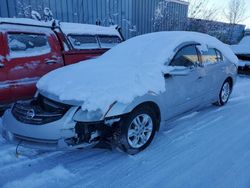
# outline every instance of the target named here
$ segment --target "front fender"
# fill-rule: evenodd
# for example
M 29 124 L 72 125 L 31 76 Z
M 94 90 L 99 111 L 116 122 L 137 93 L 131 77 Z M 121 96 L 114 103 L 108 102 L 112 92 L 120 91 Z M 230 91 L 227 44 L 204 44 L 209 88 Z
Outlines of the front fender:
M 161 104 L 159 95 L 158 95 L 154 93 L 150 93 L 140 97 L 136 97 L 131 103 L 127 104 L 122 103 L 118 102 L 113 105 L 113 106 L 108 112 L 105 116 L 105 118 L 106 118 L 123 115 L 123 114 L 127 114 L 134 110 L 136 107 L 144 103 L 151 102 L 155 103 L 159 108 L 162 112 L 160 103 Z

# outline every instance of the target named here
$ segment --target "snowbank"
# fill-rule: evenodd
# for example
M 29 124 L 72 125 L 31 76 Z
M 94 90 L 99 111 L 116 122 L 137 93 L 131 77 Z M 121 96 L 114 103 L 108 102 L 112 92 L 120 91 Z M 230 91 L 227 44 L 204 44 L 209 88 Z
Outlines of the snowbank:
M 38 89 L 56 96 L 61 100 L 80 101 L 82 105 L 82 109 L 94 110 L 101 109 L 104 113 L 114 101 L 118 101 L 122 103 L 130 103 L 136 96 L 142 96 L 150 91 L 152 91 L 158 94 L 165 91 L 165 81 L 162 72 L 166 72 L 167 66 L 170 60 L 175 54 L 176 47 L 185 42 L 196 42 L 202 44 L 202 46 L 206 44 L 210 47 L 219 49 L 224 55 L 236 64 L 238 60 L 229 47 L 213 37 L 203 34 L 192 32 L 159 32 L 140 36 L 131 39 L 113 48 L 98 59 L 90 60 L 55 70 L 41 78 L 37 85 Z
M 250 54 L 250 36 L 246 36 L 239 42 L 240 43 L 236 45 L 232 45 L 231 47 L 234 53 L 237 54 Z
M 113 35 L 120 36 L 118 31 L 114 28 L 116 28 L 116 26 L 106 27 L 94 25 L 86 24 L 72 23 L 60 22 L 60 26 L 64 34 L 65 33 L 66 35 L 71 34 L 84 34 L 97 35 L 95 34 L 104 35 Z

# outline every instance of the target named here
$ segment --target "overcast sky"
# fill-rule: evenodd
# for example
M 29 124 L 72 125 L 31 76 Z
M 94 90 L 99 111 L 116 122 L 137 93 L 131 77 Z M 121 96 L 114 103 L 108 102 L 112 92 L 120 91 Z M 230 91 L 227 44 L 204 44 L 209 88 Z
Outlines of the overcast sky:
M 213 5 L 219 7 L 223 10 L 224 9 L 228 6 L 228 2 L 231 0 L 208 0 L 210 1 L 210 5 Z M 249 17 L 246 21 L 245 20 L 243 24 L 245 24 L 249 27 L 247 28 L 250 28 L 250 0 L 245 0 L 245 2 L 247 6 L 247 16 Z M 222 14 L 220 19 L 223 21 L 223 19 L 226 19 L 222 17 L 224 16 Z

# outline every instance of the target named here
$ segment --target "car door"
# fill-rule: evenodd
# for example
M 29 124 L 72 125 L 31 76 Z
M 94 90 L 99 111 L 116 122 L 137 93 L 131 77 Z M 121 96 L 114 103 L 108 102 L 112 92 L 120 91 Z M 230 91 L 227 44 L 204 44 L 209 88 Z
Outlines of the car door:
M 199 58 L 198 52 L 196 46 L 197 45 L 189 45 L 185 46 L 178 51 L 173 59 L 170 64 L 173 69 L 172 73 L 165 75 L 166 92 L 165 92 L 164 96 L 167 118 L 170 118 L 192 109 L 200 105 L 202 98 L 203 93 L 206 92 L 206 87 L 204 83 L 204 79 L 205 74 L 203 66 L 198 66 Z
M 39 28 L 37 33 L 34 28 L 28 26 L 26 30 L 11 32 L 12 31 L 7 32 L 5 37 L 8 44 L 8 80 L 12 80 L 10 90 L 12 97 L 12 101 L 29 98 L 33 96 L 36 90 L 36 84 L 40 77 L 49 72 L 64 65 L 61 53 L 59 44 L 54 33 L 48 28 Z
M 223 74 L 224 76 L 223 72 L 225 68 L 225 65 L 223 65 L 222 57 L 221 53 L 217 50 L 213 48 L 210 48 L 206 51 L 202 52 L 202 61 L 206 74 L 205 78 L 204 79 L 206 80 L 206 84 L 208 87 L 208 88 L 205 98 L 203 99 L 207 101 L 205 102 L 211 102 L 209 101 L 214 100 L 215 96 L 218 96 L 218 87 L 222 87 L 217 84 L 221 82 L 219 81 L 222 80 Z
M 6 44 L 3 39 L 3 35 L 0 31 L 0 47 L 1 45 L 0 52 L 0 111 L 2 107 L 11 100 L 10 95 L 10 85 L 7 78 L 8 68 L 6 66 Z

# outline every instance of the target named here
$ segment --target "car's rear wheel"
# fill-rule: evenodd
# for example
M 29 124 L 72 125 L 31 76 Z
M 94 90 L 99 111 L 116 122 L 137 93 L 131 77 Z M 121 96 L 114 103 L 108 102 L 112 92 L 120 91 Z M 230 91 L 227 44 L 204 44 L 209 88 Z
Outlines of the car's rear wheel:
M 127 153 L 133 155 L 138 153 L 148 147 L 149 145 L 152 141 L 154 137 L 156 131 L 157 123 L 157 117 L 155 112 L 150 107 L 146 106 L 142 106 L 138 108 L 137 108 L 128 115 L 128 117 L 123 118 L 117 128 L 114 134 L 114 139 L 116 144 L 118 148 Z
M 216 104 L 220 106 L 221 106 L 225 105 L 228 101 L 230 97 L 232 91 L 232 87 L 231 83 L 229 79 L 228 79 L 223 83 L 219 96 L 219 100 Z

